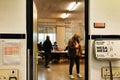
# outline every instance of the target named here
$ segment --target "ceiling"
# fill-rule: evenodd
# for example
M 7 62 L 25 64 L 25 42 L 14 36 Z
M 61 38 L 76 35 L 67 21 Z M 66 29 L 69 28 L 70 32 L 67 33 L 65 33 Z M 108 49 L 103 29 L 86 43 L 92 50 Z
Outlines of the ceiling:
M 38 22 L 44 23 L 45 22 L 55 22 L 64 21 L 68 21 L 75 20 L 81 22 L 83 25 L 84 23 L 84 0 L 34 0 L 35 3 L 37 8 Z M 75 1 L 81 2 L 81 5 L 74 11 L 68 12 L 66 9 L 68 5 L 72 2 Z M 70 13 L 70 16 L 67 18 L 63 19 L 60 17 L 62 13 L 66 13 L 66 12 Z

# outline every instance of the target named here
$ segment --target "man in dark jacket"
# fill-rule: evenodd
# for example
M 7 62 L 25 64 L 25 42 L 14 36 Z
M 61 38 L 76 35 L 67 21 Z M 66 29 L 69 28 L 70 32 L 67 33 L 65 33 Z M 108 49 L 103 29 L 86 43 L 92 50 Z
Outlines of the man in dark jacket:
M 46 36 L 46 40 L 44 41 L 43 46 L 45 53 L 45 68 L 49 68 L 49 66 L 48 65 L 51 59 L 51 51 L 53 48 L 52 49 L 52 44 L 50 40 L 50 37 L 48 36 Z

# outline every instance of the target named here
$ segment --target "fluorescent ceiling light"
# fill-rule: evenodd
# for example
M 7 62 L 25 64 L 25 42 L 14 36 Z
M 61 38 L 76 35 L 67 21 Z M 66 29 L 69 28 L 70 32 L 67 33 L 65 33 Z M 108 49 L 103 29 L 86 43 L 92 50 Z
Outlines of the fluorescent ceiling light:
M 60 16 L 63 18 L 65 18 L 69 16 L 71 14 L 67 13 L 64 13 Z
M 68 6 L 67 10 L 70 11 L 75 10 L 80 4 L 80 2 L 73 2 Z
M 68 11 L 72 11 L 76 9 L 80 4 L 80 2 L 72 2 L 68 7 L 67 9 Z M 62 13 L 61 17 L 64 18 L 68 17 L 70 14 L 68 12 L 63 14 Z

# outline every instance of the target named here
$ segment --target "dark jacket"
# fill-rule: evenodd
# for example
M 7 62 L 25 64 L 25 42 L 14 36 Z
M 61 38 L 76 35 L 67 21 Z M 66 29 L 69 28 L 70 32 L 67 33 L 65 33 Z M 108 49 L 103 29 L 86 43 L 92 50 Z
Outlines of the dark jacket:
M 54 48 L 52 48 L 52 44 L 50 40 L 48 39 L 46 39 L 43 44 L 44 51 L 47 52 L 52 52 L 50 51 Z

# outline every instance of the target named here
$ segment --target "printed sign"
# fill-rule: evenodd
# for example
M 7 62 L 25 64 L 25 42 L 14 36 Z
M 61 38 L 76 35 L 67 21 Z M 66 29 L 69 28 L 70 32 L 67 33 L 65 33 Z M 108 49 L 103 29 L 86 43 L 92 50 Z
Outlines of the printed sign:
M 98 59 L 109 59 L 107 60 L 116 59 L 120 59 L 120 40 L 95 40 L 95 45 L 94 43 L 96 57 Z
M 20 62 L 20 54 L 21 50 L 20 41 L 18 40 L 7 40 L 9 41 L 5 40 L 1 43 L 3 44 L 2 47 L 3 52 L 2 50 L 3 54 L 3 63 L 6 64 L 19 64 Z
M 8 46 L 4 47 L 4 51 L 5 51 L 4 55 L 8 56 L 17 55 L 19 54 L 20 48 L 19 46 L 9 46 L 7 47 Z

